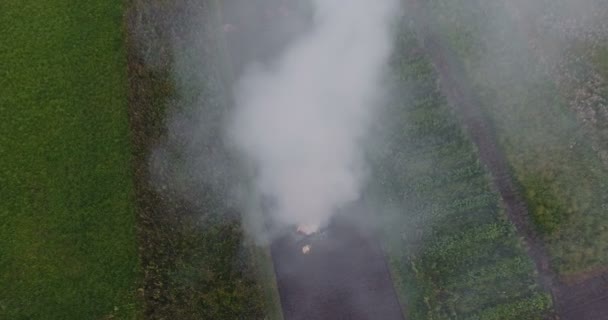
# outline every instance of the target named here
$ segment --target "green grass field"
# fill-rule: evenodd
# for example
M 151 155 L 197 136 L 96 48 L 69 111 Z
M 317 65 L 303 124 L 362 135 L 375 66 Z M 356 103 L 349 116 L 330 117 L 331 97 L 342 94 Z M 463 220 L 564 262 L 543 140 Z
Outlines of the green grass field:
M 135 296 L 137 279 L 137 250 L 127 111 L 126 57 L 124 47 L 122 24 L 123 1 L 91 1 L 77 4 L 67 0 L 35 1 L 4 0 L 0 5 L 0 135 L 0 295 L 0 319 L 80 319 L 133 318 L 137 312 Z
M 476 150 L 437 87 L 437 75 L 428 57 L 424 55 L 413 32 L 404 20 L 397 44 L 397 50 L 392 62 L 393 77 L 398 95 L 384 112 L 382 120 L 384 135 L 383 144 L 376 144 L 373 176 L 372 197 L 385 208 L 385 244 L 396 287 L 410 319 L 542 319 L 551 309 L 551 298 L 539 288 L 533 266 L 500 205 L 499 197 L 490 188 L 491 183 L 488 175 L 478 161 Z

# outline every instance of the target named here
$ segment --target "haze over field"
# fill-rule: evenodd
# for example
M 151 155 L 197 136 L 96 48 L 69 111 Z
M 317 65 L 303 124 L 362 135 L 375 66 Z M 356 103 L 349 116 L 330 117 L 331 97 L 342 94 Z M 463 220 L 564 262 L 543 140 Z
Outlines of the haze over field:
M 271 213 L 275 223 L 282 225 L 298 224 L 320 226 L 326 223 L 335 210 L 358 199 L 365 170 L 359 143 L 366 132 L 370 115 L 381 94 L 380 79 L 391 50 L 391 39 L 389 29 L 390 18 L 397 4 L 394 0 L 371 1 L 363 0 L 350 1 L 346 9 L 342 1 L 314 0 L 314 27 L 291 44 L 272 65 L 253 65 L 240 80 L 236 92 L 237 107 L 231 127 L 230 136 L 236 144 L 257 167 L 256 186 L 260 194 L 271 199 Z
M 312 26 L 302 27 L 309 22 L 280 4 L 268 20 L 283 16 L 284 23 L 254 21 L 254 3 L 235 2 L 232 7 L 227 3 L 224 14 L 233 17 L 223 21 L 236 30 L 223 32 L 227 38 L 235 36 L 237 48 L 249 52 L 265 51 L 256 47 L 271 47 L 276 44 L 268 40 L 283 32 L 290 40 L 278 55 L 272 53 L 273 60 L 250 64 L 241 73 L 240 64 L 234 98 L 236 105 L 226 124 L 226 114 L 217 101 L 207 99 L 210 90 L 219 90 L 216 85 L 205 91 L 197 87 L 211 74 L 220 72 L 218 68 L 211 70 L 201 67 L 201 54 L 214 49 L 204 44 L 210 38 L 199 33 L 203 19 L 191 19 L 179 24 L 187 31 L 182 40 L 175 40 L 174 72 L 178 91 L 186 96 L 200 90 L 200 95 L 177 103 L 189 106 L 189 110 L 169 117 L 168 142 L 153 155 L 156 176 L 166 175 L 158 185 L 169 184 L 179 195 L 198 201 L 209 187 L 222 190 L 224 199 L 250 212 L 248 219 L 264 224 L 256 212 L 269 211 L 278 227 L 293 224 L 323 225 L 335 210 L 358 198 L 365 179 L 366 166 L 361 156 L 361 140 L 366 134 L 374 107 L 382 104 L 378 99 L 389 99 L 381 81 L 393 39 L 390 32 L 391 16 L 398 11 L 398 0 L 371 1 L 353 0 L 346 6 L 340 1 L 305 0 L 298 3 L 313 10 Z M 525 87 L 523 80 L 531 69 L 526 63 L 537 65 L 531 57 L 525 32 L 516 28 L 513 17 L 535 16 L 544 7 L 542 31 L 551 36 L 543 39 L 545 46 L 539 54 L 553 63 L 566 47 L 553 34 L 562 34 L 577 38 L 589 37 L 601 39 L 606 25 L 595 13 L 606 9 L 596 0 L 583 0 L 577 8 L 574 0 L 553 1 L 549 12 L 545 0 L 536 0 L 524 3 L 520 1 L 510 6 L 501 1 L 494 1 L 484 6 L 496 9 L 479 13 L 480 7 L 476 1 L 452 2 L 449 12 L 466 14 L 466 25 L 476 32 L 464 42 L 484 39 L 485 48 L 474 53 L 471 68 L 484 75 L 487 86 L 498 89 L 504 86 L 494 83 L 499 80 L 513 80 Z M 236 164 L 224 149 L 226 140 L 218 143 L 221 135 L 241 152 L 241 156 L 255 168 L 254 189 L 235 187 L 242 179 L 243 172 L 235 169 Z M 540 134 L 526 141 L 534 148 L 538 145 L 549 145 L 555 135 Z M 437 28 L 454 29 L 454 20 L 445 19 L 433 22 Z M 251 198 L 267 199 L 268 206 L 251 205 Z M 255 23 L 268 26 L 254 32 L 243 32 Z M 172 152 L 179 154 L 180 163 L 169 159 Z M 523 123 L 509 127 L 516 133 Z M 537 108 L 527 108 L 525 114 L 537 112 Z M 496 71 L 498 66 L 504 66 L 507 73 Z M 439 9 L 441 1 L 430 2 Z M 240 50 L 232 50 L 231 55 L 238 55 Z M 247 53 L 250 57 L 260 53 Z

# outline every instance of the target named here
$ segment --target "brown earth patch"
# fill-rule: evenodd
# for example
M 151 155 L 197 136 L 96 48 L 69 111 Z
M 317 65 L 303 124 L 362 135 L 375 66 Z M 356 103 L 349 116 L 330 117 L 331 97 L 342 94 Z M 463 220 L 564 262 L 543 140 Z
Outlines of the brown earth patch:
M 326 230 L 308 240 L 298 241 L 296 234 L 288 234 L 272 243 L 272 252 L 285 320 L 329 319 L 338 319 L 361 320 L 380 319 L 393 320 L 404 319 L 392 282 L 383 252 L 372 235 L 348 220 L 339 218 L 334 220 Z M 310 245 L 310 252 L 304 254 L 301 248 L 306 245 Z

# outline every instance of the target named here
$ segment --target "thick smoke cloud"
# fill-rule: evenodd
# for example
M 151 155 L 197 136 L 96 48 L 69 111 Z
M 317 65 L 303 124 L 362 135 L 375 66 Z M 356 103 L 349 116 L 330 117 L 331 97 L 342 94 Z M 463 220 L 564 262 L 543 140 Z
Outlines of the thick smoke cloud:
M 396 0 L 313 0 L 314 24 L 310 31 L 297 39 L 271 64 L 251 66 L 239 80 L 235 93 L 236 106 L 227 136 L 255 167 L 254 186 L 258 195 L 268 198 L 272 204 L 267 209 L 273 225 L 284 226 L 295 224 L 318 227 L 326 224 L 335 211 L 358 199 L 365 179 L 365 165 L 360 144 L 366 133 L 372 115 L 382 96 L 382 84 L 383 72 L 390 54 L 392 38 L 390 32 L 391 18 L 397 7 Z

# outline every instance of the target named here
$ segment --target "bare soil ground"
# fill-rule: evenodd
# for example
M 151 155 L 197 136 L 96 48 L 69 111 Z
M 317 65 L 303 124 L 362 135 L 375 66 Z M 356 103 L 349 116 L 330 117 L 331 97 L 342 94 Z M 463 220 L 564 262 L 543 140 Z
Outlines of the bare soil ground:
M 560 319 L 569 320 L 583 320 L 587 319 L 592 320 L 603 320 L 608 319 L 608 274 L 604 273 L 571 285 L 560 283 L 558 287 L 554 289 L 553 293 L 556 298 Z
M 424 5 L 417 0 L 408 0 L 408 5 L 416 10 L 417 32 L 440 77 L 442 91 L 455 109 L 478 149 L 480 160 L 488 169 L 492 175 L 494 186 L 501 196 L 509 218 L 516 228 L 517 232 L 524 240 L 527 252 L 534 262 L 538 271 L 542 286 L 552 294 L 557 315 L 557 319 L 597 320 L 608 319 L 608 274 L 604 273 L 587 278 L 583 276 L 578 283 L 567 284 L 560 281 L 550 267 L 550 260 L 542 240 L 533 228 L 529 213 L 523 198 L 511 175 L 509 167 L 502 152 L 498 146 L 496 136 L 491 124 L 484 115 L 475 94 L 472 89 L 467 86 L 466 81 L 461 81 L 464 77 L 457 61 L 449 58 L 455 56 L 449 53 L 441 44 L 438 37 L 427 23 Z
M 369 232 L 364 231 L 346 219 L 335 219 L 329 228 L 309 241 L 298 241 L 296 236 L 290 233 L 272 243 L 272 252 L 284 316 L 288 320 L 311 319 L 383 319 L 390 320 L 403 318 L 382 250 Z M 310 243 L 311 249 L 308 254 L 302 254 L 302 246 Z

